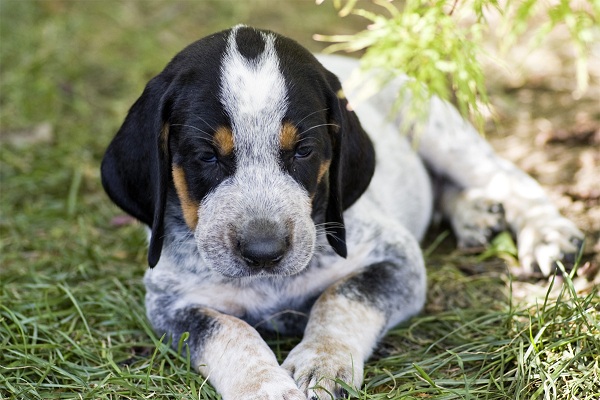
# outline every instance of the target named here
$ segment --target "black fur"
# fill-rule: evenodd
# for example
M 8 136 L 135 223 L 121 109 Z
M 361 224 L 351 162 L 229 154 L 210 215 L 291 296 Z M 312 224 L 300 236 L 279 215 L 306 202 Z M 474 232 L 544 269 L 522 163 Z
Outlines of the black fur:
M 170 136 L 177 134 L 179 127 L 177 116 L 172 110 L 181 108 L 190 103 L 197 105 L 202 115 L 206 115 L 209 122 L 218 112 L 213 94 L 218 92 L 218 80 L 205 78 L 219 76 L 218 64 L 213 61 L 220 59 L 224 50 L 225 32 L 196 41 L 178 54 L 174 58 L 161 73 L 149 82 L 140 97 L 131 108 L 122 126 L 108 148 L 102 162 L 101 171 L 103 185 L 110 198 L 121 208 L 150 227 L 153 233 L 149 247 L 148 260 L 150 267 L 154 267 L 159 260 L 162 249 L 164 234 L 164 212 L 168 189 L 171 184 L 171 155 L 169 149 Z M 191 90 L 200 91 L 205 99 L 213 100 L 205 103 L 203 97 L 191 96 Z M 170 131 L 161 137 L 161 133 L 165 127 Z M 212 105 L 212 110 L 202 107 L 208 104 Z
M 369 137 L 363 129 L 355 113 L 347 108 L 347 100 L 343 98 L 341 84 L 336 76 L 324 68 L 313 55 L 296 42 L 288 38 L 278 36 L 276 46 L 281 64 L 282 72 L 286 78 L 289 99 L 292 106 L 288 112 L 290 119 L 298 121 L 303 119 L 316 110 L 323 110 L 326 116 L 324 122 L 328 124 L 329 137 L 331 141 L 333 154 L 329 175 L 326 212 L 327 236 L 329 243 L 340 256 L 346 257 L 345 231 L 343 217 L 343 211 L 352 205 L 368 187 L 375 168 L 375 152 Z
M 199 203 L 210 190 L 235 171 L 235 154 L 225 157 L 219 156 L 218 162 L 213 162 L 211 141 L 215 128 L 231 125 L 219 97 L 220 61 L 225 50 L 228 31 L 224 31 L 193 43 L 177 55 L 160 74 L 149 82 L 141 96 L 132 107 L 123 125 L 110 145 L 102 162 L 102 182 L 111 199 L 124 210 L 151 227 L 152 235 L 148 258 L 150 267 L 155 266 L 160 257 L 163 243 L 165 202 L 171 197 L 166 194 L 172 189 L 171 164 L 181 166 L 184 170 L 190 196 Z M 282 165 L 310 193 L 315 193 L 313 217 L 318 224 L 322 219 L 327 223 L 328 241 L 336 252 L 343 257 L 347 256 L 343 211 L 355 202 L 366 189 L 373 174 L 375 161 L 373 146 L 353 112 L 348 110 L 346 100 L 339 97 L 341 86 L 337 78 L 321 66 L 314 56 L 293 40 L 277 36 L 275 47 L 280 59 L 280 67 L 285 78 L 290 106 L 285 119 L 298 127 L 303 145 L 310 144 L 312 153 L 305 157 L 296 157 L 297 149 L 282 153 Z M 238 47 L 245 57 L 253 59 L 263 51 L 265 45 L 258 31 L 250 28 L 239 28 L 236 38 Z M 317 177 L 321 161 L 332 160 L 326 181 L 317 188 Z
M 171 315 L 162 313 L 163 310 L 170 309 L 175 298 L 167 297 L 158 302 L 165 304 L 159 308 L 160 314 L 152 317 L 151 320 L 154 321 L 154 329 L 159 336 L 166 335 L 171 342 L 173 347 L 177 349 L 182 335 L 187 332 L 189 336 L 183 344 L 187 344 L 186 348 L 182 348 L 183 351 L 192 351 L 198 354 L 202 352 L 206 341 L 217 334 L 220 328 L 220 324 L 217 319 L 207 313 L 205 309 L 191 306 L 179 309 Z M 192 355 L 193 358 L 198 355 Z
M 141 96 L 131 108 L 123 125 L 109 146 L 102 162 L 101 170 L 103 186 L 112 200 L 128 213 L 151 227 L 152 234 L 148 258 L 150 266 L 155 265 L 160 255 L 164 232 L 163 218 L 166 199 L 166 189 L 169 177 L 167 144 L 160 141 L 166 140 L 165 110 L 163 99 L 169 87 L 169 80 L 163 74 L 150 81 Z
M 411 299 L 415 294 L 410 292 L 415 288 L 405 286 L 400 280 L 407 280 L 407 270 L 403 268 L 404 264 L 408 262 L 405 257 L 398 255 L 398 259 L 393 262 L 386 261 L 370 265 L 361 272 L 344 281 L 337 289 L 337 293 L 343 295 L 348 298 L 365 304 L 369 304 L 382 312 L 386 314 L 386 318 L 389 318 L 391 314 L 395 313 L 404 305 L 399 299 Z M 381 296 L 383 292 L 386 296 Z

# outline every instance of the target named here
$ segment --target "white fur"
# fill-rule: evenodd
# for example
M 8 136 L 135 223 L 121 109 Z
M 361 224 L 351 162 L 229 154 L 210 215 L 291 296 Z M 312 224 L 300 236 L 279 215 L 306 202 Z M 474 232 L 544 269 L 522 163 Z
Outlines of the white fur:
M 401 110 L 392 121 L 386 118 L 397 94 L 406 78 L 402 77 L 388 84 L 365 102 L 360 93 L 373 92 L 372 87 L 378 87 L 377 74 L 373 72 L 359 73 L 358 61 L 344 57 L 327 55 L 319 58 L 324 65 L 350 84 L 346 92 L 347 98 L 359 97 L 353 105 L 360 117 L 363 126 L 374 139 L 378 153 L 378 164 L 369 191 L 376 191 L 379 197 L 393 194 L 397 201 L 397 217 L 419 237 L 419 232 L 427 224 L 417 223 L 416 228 L 405 221 L 416 213 L 419 223 L 428 215 L 430 198 L 429 194 L 420 195 L 430 184 L 429 178 L 422 179 L 422 162 L 453 185 L 452 191 L 477 191 L 477 196 L 464 196 L 461 207 L 471 209 L 483 219 L 495 220 L 496 215 L 484 216 L 477 212 L 482 201 L 503 204 L 506 222 L 517 238 L 520 262 L 524 273 L 532 273 L 536 263 L 545 276 L 552 272 L 552 263 L 563 256 L 577 251 L 577 241 L 583 238 L 581 231 L 570 221 L 562 216 L 537 182 L 510 162 L 499 157 L 469 122 L 463 119 L 455 108 L 437 98 L 431 99 L 426 128 L 419 132 L 412 143 L 421 159 L 415 165 L 405 146 L 391 146 L 384 144 L 386 139 L 381 137 L 380 130 L 373 127 L 386 122 L 394 128 L 396 136 L 403 135 L 408 139 L 409 135 L 398 131 L 402 117 Z M 404 183 L 387 181 L 388 173 L 380 174 L 387 164 L 396 166 L 402 163 L 403 174 L 414 179 Z M 458 230 L 458 242 L 469 242 L 473 235 L 484 236 L 484 232 Z M 455 209 L 452 204 L 442 204 L 442 209 L 449 210 Z M 441 196 L 442 201 L 453 200 L 455 196 Z M 411 200 L 415 193 L 420 202 Z M 452 220 L 454 215 L 451 211 L 447 216 Z M 482 229 L 486 229 L 485 224 L 478 224 Z M 392 207 L 384 212 L 393 212 Z M 377 185 L 380 176 L 382 183 Z
M 199 221 L 194 240 L 178 226 L 168 228 L 178 241 L 165 247 L 158 265 L 145 274 L 147 314 L 156 326 L 170 328 L 166 316 L 191 306 L 211 309 L 209 313 L 220 325 L 220 330 L 208 337 L 197 366 L 220 391 L 224 399 L 301 399 L 325 393 L 311 387 L 317 384 L 332 392 L 340 389 L 330 378 L 339 378 L 357 386 L 362 382 L 363 362 L 370 354 L 377 340 L 387 329 L 419 312 L 424 303 L 426 288 L 425 269 L 418 241 L 424 233 L 432 215 L 434 198 L 431 181 L 423 162 L 449 181 L 458 197 L 465 190 L 477 191 L 476 201 L 465 195 L 461 201 L 467 211 L 459 219 L 481 218 L 484 230 L 488 216 L 469 212 L 477 209 L 481 201 L 502 202 L 506 211 L 506 220 L 517 236 L 524 263 L 539 262 L 546 273 L 552 259 L 574 247 L 567 241 L 570 236 L 581 237 L 581 233 L 552 206 L 538 184 L 514 166 L 496 156 L 486 142 L 447 104 L 435 99 L 431 102 L 429 123 L 418 139 L 418 149 L 398 130 L 400 115 L 396 120 L 387 118 L 395 94 L 402 80 L 395 81 L 367 101 L 351 103 L 376 147 L 376 169 L 368 190 L 344 213 L 349 257 L 342 259 L 335 254 L 322 234 L 318 235 L 310 215 L 310 198 L 304 189 L 282 170 L 278 162 L 279 134 L 288 103 L 284 78 L 280 71 L 273 36 L 262 33 L 265 43 L 264 53 L 249 61 L 236 50 L 235 28 L 229 36 L 221 73 L 221 100 L 232 122 L 237 172 L 223 182 L 204 199 L 198 211 Z M 234 234 L 244 222 L 256 217 L 294 222 L 294 243 L 277 268 L 267 273 L 252 275 L 234 253 Z M 277 317 L 286 313 L 307 313 L 314 298 L 322 293 L 312 308 L 303 342 L 290 353 L 283 366 L 294 376 L 294 382 L 253 328 L 236 316 L 266 327 L 272 322 L 277 330 Z M 398 288 L 392 303 L 375 305 L 340 294 L 335 290 L 366 271 L 365 267 L 388 261 L 397 267 Z M 345 82 L 357 66 L 356 60 L 324 55 L 319 59 Z M 346 93 L 350 101 L 362 88 L 347 88 Z M 362 77 L 363 88 L 374 84 L 368 74 Z M 448 199 L 456 196 L 448 196 L 446 210 L 457 210 Z M 382 292 L 376 301 L 390 300 Z
M 282 121 L 288 106 L 287 96 L 284 79 L 279 69 L 279 61 L 274 48 L 275 38 L 271 35 L 261 34 L 265 42 L 265 48 L 262 54 L 255 59 L 249 60 L 242 56 L 239 52 L 236 45 L 236 30 L 234 29 L 229 37 L 226 52 L 222 62 L 221 91 L 220 95 L 222 103 L 231 120 L 234 135 L 234 139 L 238 168 L 244 168 L 248 164 L 260 164 L 261 168 L 269 166 L 276 170 L 278 165 L 276 151 L 279 147 L 279 133 Z
M 290 372 L 307 398 L 328 398 L 327 393 L 334 393 L 338 387 L 335 380 L 339 379 L 357 388 L 362 384 L 363 376 L 363 363 L 370 355 L 376 342 L 382 333 L 382 329 L 387 323 L 384 314 L 372 308 L 342 296 L 337 296 L 330 291 L 325 293 L 312 310 L 311 319 L 305 331 L 303 339 L 289 354 L 282 366 Z
M 255 219 L 263 219 L 283 224 L 293 221 L 293 241 L 290 249 L 276 268 L 259 272 L 263 275 L 292 275 L 304 268 L 312 256 L 316 238 L 316 231 L 310 215 L 310 199 L 307 193 L 297 182 L 281 169 L 279 162 L 279 136 L 288 103 L 284 79 L 279 69 L 279 61 L 274 48 L 274 36 L 261 33 L 265 44 L 264 52 L 250 61 L 240 54 L 236 46 L 236 28 L 228 38 L 227 49 L 222 63 L 221 100 L 232 124 L 236 162 L 236 172 L 206 197 L 198 211 L 198 224 L 194 235 L 201 255 L 206 265 L 224 275 L 240 277 L 255 274 L 240 258 L 233 255 L 231 249 L 236 247 L 234 236 L 248 223 Z
M 280 367 L 273 353 L 255 330 L 240 319 L 214 313 L 220 324 L 219 334 L 209 340 L 197 363 L 198 370 L 209 379 L 224 399 L 243 399 L 278 400 L 282 399 L 299 400 L 305 400 L 304 396 L 284 369 Z

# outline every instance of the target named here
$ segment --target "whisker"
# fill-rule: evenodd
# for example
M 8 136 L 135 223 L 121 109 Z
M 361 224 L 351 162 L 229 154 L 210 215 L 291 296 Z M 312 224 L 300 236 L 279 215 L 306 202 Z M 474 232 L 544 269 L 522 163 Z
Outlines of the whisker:
M 305 130 L 298 135 L 301 135 L 313 129 L 324 126 L 331 126 L 338 127 L 339 129 L 339 125 L 330 123 L 324 123 L 326 124 L 321 124 L 313 126 Z
M 325 236 L 332 235 L 335 233 L 330 230 L 323 228 L 316 230 L 317 237 L 318 236 Z
M 170 126 L 180 126 L 190 128 L 198 131 L 205 134 L 210 137 L 212 136 L 207 132 L 199 128 L 192 125 L 182 124 L 173 124 Z
M 324 222 L 319 224 L 315 224 L 316 229 L 323 227 L 327 228 L 330 227 L 344 227 L 344 224 L 337 222 Z
M 314 111 L 310 113 L 300 120 L 297 124 L 298 125 L 303 121 L 312 115 L 313 115 L 319 112 L 328 110 L 328 108 L 324 108 L 322 109 L 321 109 Z
M 180 251 L 185 245 L 189 245 L 190 243 L 189 239 L 193 237 L 194 233 L 191 231 L 186 231 L 184 235 L 180 236 L 177 240 L 173 242 L 173 245 L 176 246 L 175 251 Z M 195 248 L 195 243 L 191 243 Z
M 209 142 L 214 148 L 218 148 L 218 144 L 216 143 L 215 139 L 212 135 L 205 131 L 199 128 L 192 125 L 182 124 L 174 124 L 171 126 L 181 126 L 193 129 L 205 135 L 198 136 L 200 137 L 198 138 Z
M 211 130 L 216 131 L 216 129 L 203 118 L 200 116 L 196 114 L 192 114 L 193 116 L 197 118 L 203 122 L 211 128 Z
M 306 140 L 311 138 L 305 137 L 303 137 L 299 139 L 296 142 L 296 144 L 298 144 Z

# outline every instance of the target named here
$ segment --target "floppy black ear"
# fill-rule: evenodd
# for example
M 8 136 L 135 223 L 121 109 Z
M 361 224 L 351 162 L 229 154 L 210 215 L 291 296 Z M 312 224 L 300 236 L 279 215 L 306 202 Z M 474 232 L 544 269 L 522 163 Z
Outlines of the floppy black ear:
M 326 214 L 326 220 L 328 227 L 328 241 L 335 251 L 342 257 L 346 257 L 347 253 L 343 215 L 343 211 L 348 208 L 361 196 L 368 186 L 373 175 L 375 166 L 375 153 L 371 140 L 363 129 L 354 111 L 350 110 L 339 81 L 336 76 L 327 71 L 327 80 L 331 89 L 328 98 L 331 122 L 333 126 L 330 131 L 333 143 L 333 156 L 329 172 L 329 196 Z
M 170 167 L 168 139 L 169 129 L 166 116 L 166 108 L 164 104 L 169 83 L 160 75 L 150 81 L 140 97 L 131 108 L 123 124 L 110 144 L 103 158 L 101 168 L 102 184 L 110 198 L 125 211 L 149 226 L 152 232 L 149 248 L 148 261 L 150 267 L 154 267 L 159 260 L 162 248 L 164 231 L 163 221 Z

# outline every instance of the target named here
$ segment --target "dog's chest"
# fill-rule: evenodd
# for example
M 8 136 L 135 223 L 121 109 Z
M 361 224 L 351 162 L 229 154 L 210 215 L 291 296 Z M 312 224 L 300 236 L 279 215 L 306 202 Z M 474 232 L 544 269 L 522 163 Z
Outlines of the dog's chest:
M 318 245 L 324 250 L 316 253 L 308 267 L 300 273 L 292 276 L 238 278 L 234 279 L 224 277 L 203 267 L 197 266 L 202 270 L 185 268 L 181 268 L 184 264 L 179 258 L 177 263 L 170 263 L 168 254 L 154 269 L 147 271 L 144 280 L 148 290 L 148 296 L 158 295 L 162 296 L 167 295 L 173 298 L 177 308 L 183 308 L 191 305 L 207 307 L 224 313 L 242 318 L 252 325 L 268 330 L 276 330 L 282 333 L 294 333 L 302 330 L 311 307 L 320 294 L 328 287 L 364 266 L 371 248 L 369 244 L 354 247 L 353 251 L 346 260 L 338 256 L 327 247 L 326 240 Z

